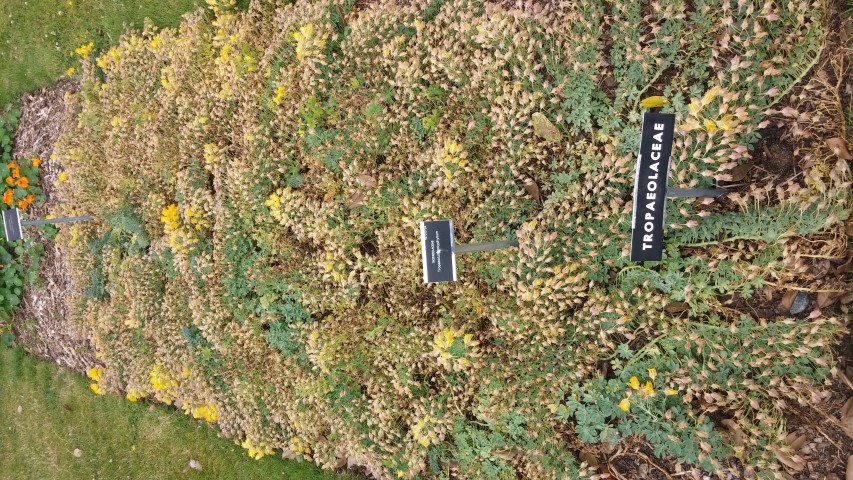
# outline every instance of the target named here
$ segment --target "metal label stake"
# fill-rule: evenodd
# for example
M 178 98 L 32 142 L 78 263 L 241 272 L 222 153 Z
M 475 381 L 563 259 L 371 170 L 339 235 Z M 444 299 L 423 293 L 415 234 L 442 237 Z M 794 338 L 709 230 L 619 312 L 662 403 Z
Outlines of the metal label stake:
M 701 188 L 696 189 L 674 188 L 668 187 L 668 173 L 674 133 L 675 115 L 649 112 L 645 112 L 643 118 L 640 148 L 635 175 L 633 216 L 630 261 L 660 261 L 662 257 L 664 238 L 664 217 L 666 198 L 687 198 L 718 197 L 726 193 L 724 190 Z
M 47 224 L 66 223 L 94 220 L 95 217 L 91 216 L 68 217 L 62 218 L 33 220 L 21 221 L 19 208 L 3 210 L 3 215 L 4 231 L 6 239 L 9 242 L 20 240 L 24 238 L 22 226 L 41 225 Z
M 518 240 L 514 238 L 501 241 L 472 244 L 455 245 L 454 240 L 454 232 L 452 220 L 421 221 L 422 263 L 425 283 L 448 282 L 457 280 L 456 263 L 456 254 L 489 251 L 518 246 Z

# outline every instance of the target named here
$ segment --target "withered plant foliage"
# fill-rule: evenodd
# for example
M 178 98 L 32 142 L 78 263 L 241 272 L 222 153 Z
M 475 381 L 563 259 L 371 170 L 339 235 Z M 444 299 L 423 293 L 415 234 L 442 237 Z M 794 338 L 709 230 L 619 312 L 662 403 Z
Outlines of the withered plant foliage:
M 280 450 L 331 469 L 348 459 L 385 478 L 566 478 L 593 474 L 568 446 L 612 444 L 629 435 L 642 435 L 663 455 L 722 474 L 743 464 L 756 473 L 780 474 L 771 447 L 780 447 L 781 407 L 809 396 L 832 371 L 830 347 L 842 325 L 839 317 L 757 319 L 721 305 L 721 296 L 753 297 L 764 285 L 795 286 L 803 260 L 843 249 L 843 223 L 850 205 L 850 173 L 845 162 L 828 156 L 804 178 L 782 185 L 754 186 L 730 197 L 740 206 L 727 213 L 692 200 L 669 201 L 665 259 L 656 265 L 628 262 L 634 166 L 643 97 L 662 94 L 678 117 L 670 184 L 708 187 L 750 159 L 767 113 L 804 77 L 825 47 L 827 7 L 823 1 L 679 0 L 606 2 L 594 0 L 544 2 L 521 9 L 475 0 L 370 2 L 323 0 L 297 3 L 254 1 L 247 12 L 235 13 L 226 2 L 188 16 L 178 30 L 127 32 L 116 48 L 82 60 L 83 92 L 68 97 L 79 119 L 59 142 L 56 156 L 68 169 L 63 213 L 94 214 L 99 219 L 64 231 L 61 239 L 81 292 L 71 299 L 78 321 L 89 329 L 105 370 L 98 388 L 168 402 L 213 420 L 256 458 Z M 460 257 L 458 283 L 422 285 L 418 221 L 452 217 L 460 243 L 518 236 L 520 248 Z M 735 442 L 711 417 L 733 419 L 741 434 Z M 686 312 L 667 313 L 672 302 L 686 302 Z M 533 178 L 544 203 L 528 193 Z

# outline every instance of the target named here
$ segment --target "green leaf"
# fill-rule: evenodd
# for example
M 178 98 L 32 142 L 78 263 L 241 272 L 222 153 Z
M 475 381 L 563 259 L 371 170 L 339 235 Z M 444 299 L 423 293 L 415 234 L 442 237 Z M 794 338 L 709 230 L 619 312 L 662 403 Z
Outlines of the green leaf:
M 5 296 L 6 299 L 9 305 L 13 307 L 19 305 L 20 301 L 19 297 L 16 295 L 12 293 L 7 292 Z

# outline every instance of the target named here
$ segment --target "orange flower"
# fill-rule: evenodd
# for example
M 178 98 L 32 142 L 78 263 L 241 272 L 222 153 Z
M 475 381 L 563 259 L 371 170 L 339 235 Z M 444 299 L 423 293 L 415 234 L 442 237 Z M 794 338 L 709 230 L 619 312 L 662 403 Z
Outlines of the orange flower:
M 32 163 L 34 167 L 38 167 L 41 165 L 42 161 L 41 159 L 37 158 L 33 158 L 32 161 Z
M 32 204 L 35 199 L 34 195 L 32 194 L 28 194 L 28 195 L 18 202 L 18 207 L 22 209 L 26 208 L 30 205 Z
M 13 196 L 14 194 L 12 190 L 7 189 L 4 193 L 3 196 L 3 202 L 8 205 L 11 206 L 13 202 Z
M 7 168 L 11 169 L 16 167 L 17 166 L 15 162 L 13 161 L 12 161 L 7 164 Z
M 20 177 L 22 178 L 18 179 L 16 183 L 18 187 L 25 188 L 29 187 L 29 181 L 27 177 Z
M 12 166 L 11 168 L 12 176 L 13 179 L 16 179 L 20 177 L 20 167 L 16 166 Z
M 6 177 L 5 181 L 9 186 L 13 186 L 15 184 L 15 180 L 11 177 Z

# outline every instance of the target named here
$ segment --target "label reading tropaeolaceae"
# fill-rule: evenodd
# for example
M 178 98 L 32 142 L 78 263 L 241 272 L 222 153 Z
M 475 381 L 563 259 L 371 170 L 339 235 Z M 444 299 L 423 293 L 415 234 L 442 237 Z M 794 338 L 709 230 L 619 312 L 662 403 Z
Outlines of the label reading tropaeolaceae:
M 660 261 L 662 257 L 664 216 L 667 180 L 673 137 L 675 116 L 671 114 L 652 113 L 646 112 L 643 117 L 640 151 L 636 170 L 632 224 L 631 261 Z

